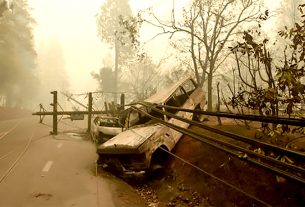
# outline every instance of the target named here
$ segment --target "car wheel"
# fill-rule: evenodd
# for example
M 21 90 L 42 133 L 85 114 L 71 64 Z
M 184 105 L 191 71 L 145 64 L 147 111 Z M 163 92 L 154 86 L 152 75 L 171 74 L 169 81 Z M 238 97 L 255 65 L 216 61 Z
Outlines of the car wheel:
M 149 177 L 153 176 L 155 178 L 163 177 L 165 170 L 166 162 L 168 161 L 169 155 L 166 151 L 169 151 L 167 147 L 163 145 L 161 146 L 155 150 L 155 151 L 152 155 L 149 172 L 147 173 Z M 162 147 L 163 149 L 160 148 Z

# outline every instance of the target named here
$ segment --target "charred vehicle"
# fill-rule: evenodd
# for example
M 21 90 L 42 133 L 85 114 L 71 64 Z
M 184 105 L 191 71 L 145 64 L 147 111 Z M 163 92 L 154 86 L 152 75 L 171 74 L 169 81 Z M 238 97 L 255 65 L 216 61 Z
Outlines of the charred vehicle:
M 159 123 L 142 114 L 137 110 L 129 108 L 124 121 L 123 131 L 107 141 L 98 146 L 97 151 L 99 155 L 99 163 L 106 167 L 109 167 L 125 174 L 143 173 L 159 166 L 162 166 L 166 152 L 164 150 L 171 151 L 182 136 L 181 133 Z M 175 111 L 171 109 L 166 109 L 161 105 L 166 105 L 190 109 L 200 108 L 203 109 L 205 102 L 205 97 L 202 89 L 196 85 L 192 78 L 185 78 L 167 89 L 160 92 L 145 100 L 146 102 L 158 105 L 159 109 L 169 112 L 188 119 L 193 119 L 193 114 L 192 113 L 180 111 Z M 151 115 L 186 129 L 190 124 L 166 116 L 155 111 L 147 109 L 142 106 L 136 105 Z
M 119 118 L 114 116 L 108 116 L 110 115 L 106 116 L 98 116 L 94 118 L 92 123 L 91 126 L 91 135 L 93 139 L 96 143 L 101 144 L 105 142 L 116 135 L 123 131 L 123 125 L 120 125 Z

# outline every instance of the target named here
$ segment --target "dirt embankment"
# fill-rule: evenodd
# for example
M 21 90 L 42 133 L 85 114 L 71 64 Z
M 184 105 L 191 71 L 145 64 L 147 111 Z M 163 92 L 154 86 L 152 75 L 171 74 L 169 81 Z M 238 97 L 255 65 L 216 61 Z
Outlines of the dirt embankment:
M 27 110 L 23 110 L 19 109 L 4 107 L 0 107 L 0 121 L 14 119 L 18 118 L 22 118 L 31 116 L 31 112 Z
M 176 146 L 173 152 L 178 156 L 184 159 L 208 173 L 212 174 L 251 195 L 273 206 L 305 206 L 305 186 L 292 181 L 283 179 L 271 172 L 227 154 L 219 150 L 186 136 L 184 136 Z M 218 181 L 197 169 L 171 156 L 168 161 L 167 166 L 163 176 L 138 187 L 139 193 L 148 200 L 149 206 L 186 206 L 190 207 L 195 206 L 263 206 L 262 204 L 247 196 Z M 256 130 L 249 130 L 244 127 L 235 125 L 231 123 L 225 123 L 227 124 L 219 128 L 246 136 L 255 137 Z M 221 139 L 221 137 L 205 130 L 199 129 L 195 129 L 206 135 Z

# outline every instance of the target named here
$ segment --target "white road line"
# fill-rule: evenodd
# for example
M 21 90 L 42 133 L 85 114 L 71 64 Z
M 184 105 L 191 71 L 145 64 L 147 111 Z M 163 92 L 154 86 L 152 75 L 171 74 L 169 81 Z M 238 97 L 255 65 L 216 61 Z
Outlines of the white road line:
M 63 143 L 59 143 L 57 146 L 58 150 L 59 149 L 62 147 Z
M 53 161 L 48 161 L 45 165 L 42 171 L 43 172 L 48 172 L 50 169 L 53 163 Z

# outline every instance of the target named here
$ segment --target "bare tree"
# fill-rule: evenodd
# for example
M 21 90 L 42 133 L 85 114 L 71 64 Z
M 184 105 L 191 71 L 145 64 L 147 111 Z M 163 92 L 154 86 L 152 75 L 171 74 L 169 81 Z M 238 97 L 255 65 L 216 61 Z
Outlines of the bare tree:
M 183 33 L 187 39 L 183 41 L 191 58 L 195 77 L 199 85 L 203 86 L 207 79 L 208 105 L 208 110 L 212 110 L 212 95 L 213 77 L 215 73 L 225 61 L 229 54 L 229 53 L 226 49 L 227 44 L 234 39 L 244 25 L 252 22 L 258 19 L 260 7 L 260 0 L 193 0 L 191 4 L 183 10 L 183 17 L 182 21 L 177 21 L 175 9 L 173 6 L 170 21 L 163 21 L 152 12 L 149 14 L 151 18 L 142 18 L 141 21 L 155 26 L 156 27 L 160 28 L 160 33 L 155 35 L 169 34 L 171 39 L 176 33 Z M 182 47 L 181 45 L 177 45 L 178 49 Z

